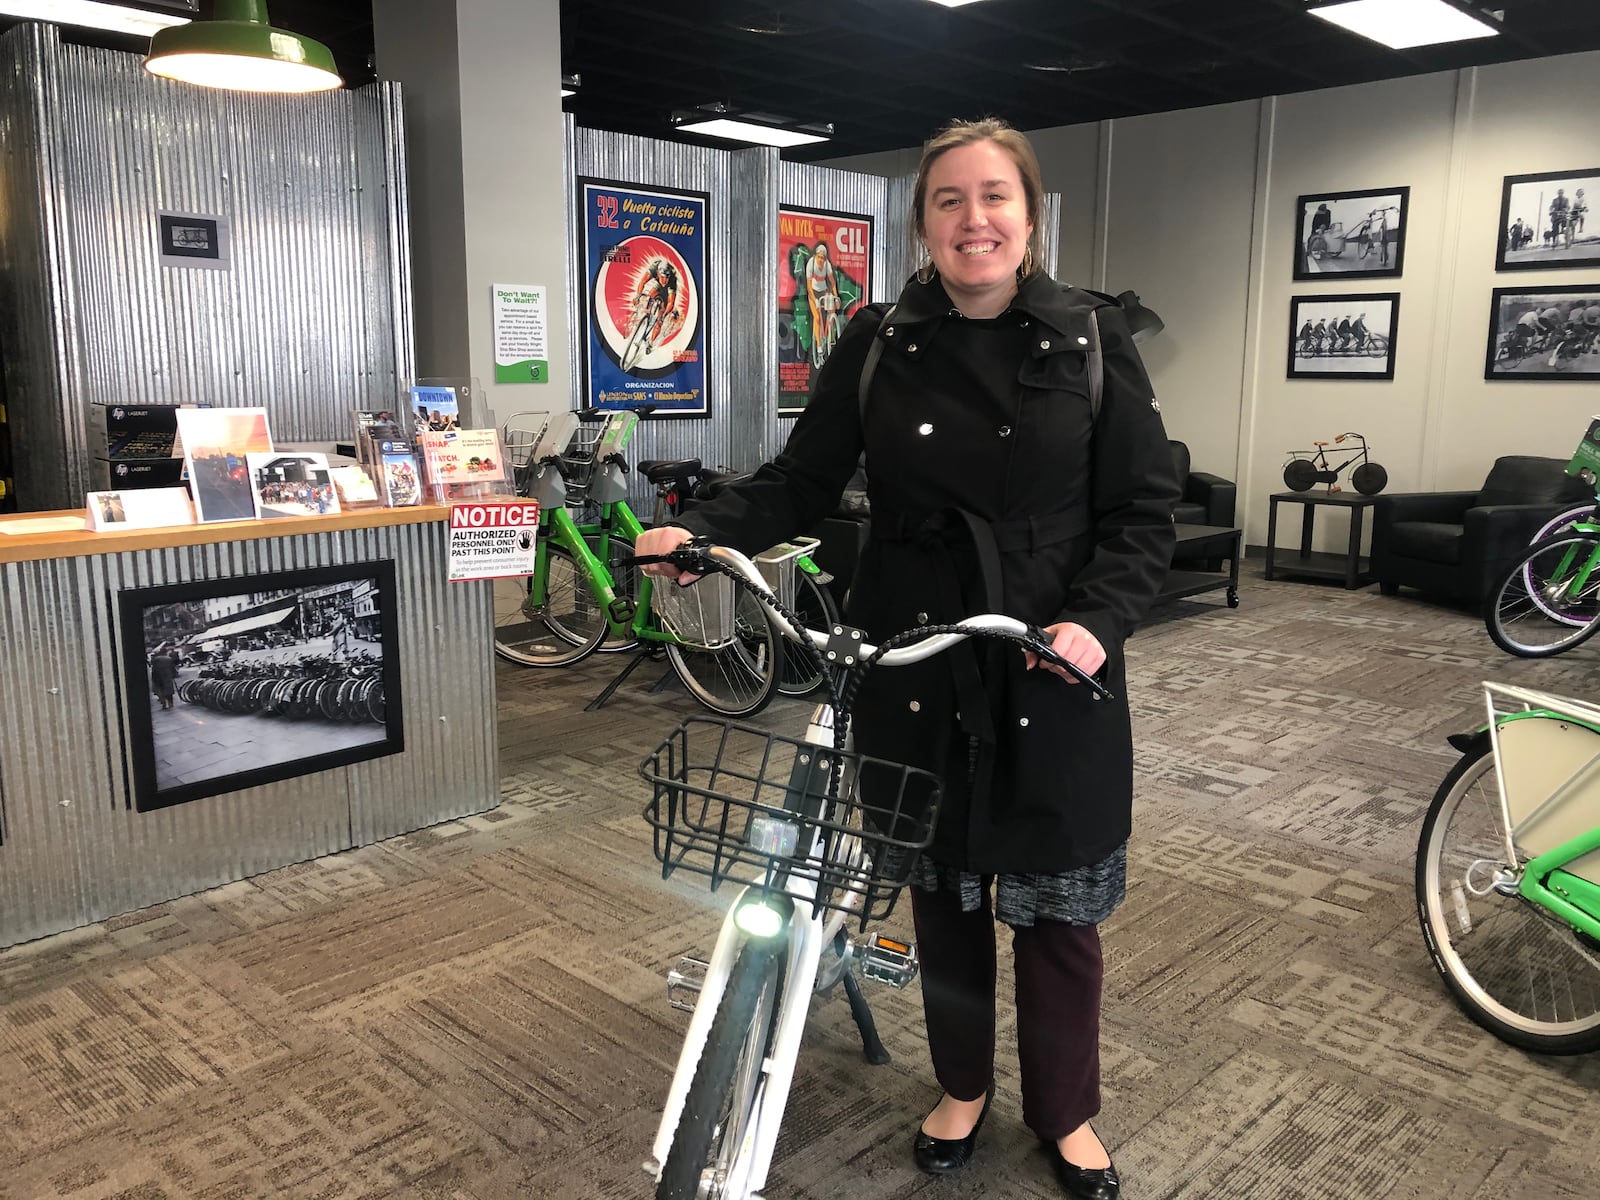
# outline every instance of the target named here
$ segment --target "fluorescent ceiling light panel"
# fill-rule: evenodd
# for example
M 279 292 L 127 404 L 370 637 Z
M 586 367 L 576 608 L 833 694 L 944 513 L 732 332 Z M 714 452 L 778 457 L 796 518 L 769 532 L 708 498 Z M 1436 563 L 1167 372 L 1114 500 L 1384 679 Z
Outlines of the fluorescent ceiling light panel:
M 1401 49 L 1498 35 L 1500 31 L 1495 25 L 1441 0 L 1348 0 L 1307 10 L 1316 16 L 1394 49 Z
M 783 148 L 828 141 L 824 136 L 727 118 L 715 118 L 676 125 L 679 130 L 723 139 Z
M 189 17 L 161 14 L 114 4 L 98 3 L 93 0 L 0 0 L 0 15 L 97 29 L 148 37 L 161 29 L 189 23 Z
M 980 0 L 932 0 L 933 3 L 941 5 L 948 8 L 955 8 L 978 2 Z

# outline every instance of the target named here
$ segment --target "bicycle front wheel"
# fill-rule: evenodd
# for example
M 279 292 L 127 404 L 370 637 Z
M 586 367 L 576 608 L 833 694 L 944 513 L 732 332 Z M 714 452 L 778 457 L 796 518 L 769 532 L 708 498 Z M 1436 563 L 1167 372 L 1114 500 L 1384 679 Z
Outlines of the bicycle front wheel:
M 1593 503 L 1585 503 L 1562 512 L 1544 524 L 1529 540 L 1530 546 L 1547 538 L 1568 530 L 1571 526 L 1579 522 L 1592 523 L 1600 522 L 1600 507 Z
M 1377 495 L 1387 483 L 1387 472 L 1379 463 L 1367 462 L 1355 468 L 1352 474 L 1352 482 L 1358 492 L 1364 495 Z
M 552 543 L 539 552 L 548 558 L 548 581 L 544 606 L 532 604 L 532 578 L 509 578 L 494 580 L 495 652 L 513 662 L 532 667 L 559 667 L 573 664 L 593 654 L 608 632 L 602 608 L 570 552 Z
M 1489 884 L 1494 870 L 1502 865 L 1505 853 L 1496 764 L 1487 741 L 1456 764 L 1441 785 L 1423 822 L 1416 859 L 1416 895 L 1422 932 L 1432 961 L 1458 1004 L 1473 1021 L 1510 1044 L 1539 1053 L 1568 1055 L 1600 1050 L 1600 948 L 1519 895 L 1506 895 Z
M 707 709 L 724 716 L 747 716 L 759 712 L 770 703 L 778 684 L 781 639 L 759 599 L 739 588 L 735 604 L 735 636 L 726 644 L 712 649 L 672 642 L 666 644 L 667 657 L 687 690 Z
M 1557 535 L 1534 544 L 1513 564 L 1493 596 L 1485 615 L 1486 628 L 1494 643 L 1509 654 L 1530 658 L 1548 657 L 1574 647 L 1594 634 L 1600 614 L 1600 535 L 1573 533 Z
M 735 963 L 696 1068 L 656 1192 L 657 1200 L 716 1200 L 726 1195 L 724 1184 L 745 1138 L 765 1085 L 762 1065 L 770 1047 L 786 939 L 780 938 L 748 940 Z
M 781 639 L 780 664 L 777 691 L 786 696 L 805 696 L 822 684 L 825 674 L 806 650 L 787 636 Z M 825 629 L 838 618 L 837 607 L 830 593 L 810 574 L 796 565 L 794 611 L 806 628 Z

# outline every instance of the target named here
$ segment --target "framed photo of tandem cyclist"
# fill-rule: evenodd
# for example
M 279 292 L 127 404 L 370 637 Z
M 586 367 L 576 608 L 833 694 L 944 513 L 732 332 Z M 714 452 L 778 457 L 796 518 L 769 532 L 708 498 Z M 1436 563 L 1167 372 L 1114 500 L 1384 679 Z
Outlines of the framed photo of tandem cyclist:
M 143 812 L 399 753 L 404 749 L 394 561 L 376 561 L 123 590 L 118 595 L 129 765 L 135 810 Z
M 1400 293 L 1299 296 L 1292 297 L 1287 375 L 1288 379 L 1393 380 L 1395 370 L 1395 349 Z
M 1494 289 L 1492 296 L 1485 367 L 1485 379 L 1600 381 L 1600 279 L 1586 284 L 1550 285 Z

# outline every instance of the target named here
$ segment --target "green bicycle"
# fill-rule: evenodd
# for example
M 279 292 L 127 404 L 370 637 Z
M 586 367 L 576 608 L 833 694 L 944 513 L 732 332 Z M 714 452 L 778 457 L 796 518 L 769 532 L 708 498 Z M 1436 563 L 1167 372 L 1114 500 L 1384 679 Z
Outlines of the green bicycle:
M 1477 731 L 1448 739 L 1464 754 L 1442 783 L 1423 822 L 1416 859 L 1416 896 L 1422 932 L 1431 958 L 1454 998 L 1470 1018 L 1511 1045 L 1545 1054 L 1576 1054 L 1600 1050 L 1600 707 L 1572 699 L 1494 683 L 1484 683 L 1489 722 Z
M 517 467 L 518 492 L 538 500 L 541 508 L 538 548 L 533 576 L 495 581 L 496 651 L 508 660 L 536 668 L 574 665 L 598 650 L 643 645 L 647 653 L 662 651 L 689 693 L 711 711 L 730 716 L 750 715 L 765 707 L 775 693 L 804 694 L 822 682 L 814 668 L 796 671 L 760 602 L 719 577 L 688 588 L 659 586 L 624 565 L 643 526 L 626 502 L 628 466 L 623 453 L 637 425 L 637 412 L 605 413 L 596 434 L 579 433 L 576 413 L 526 415 L 507 425 L 508 454 Z M 825 578 L 809 562 L 804 544 L 771 549 L 758 560 L 777 582 L 802 589 L 812 603 Z M 645 464 L 659 497 L 666 483 L 685 463 Z M 531 416 L 538 416 L 538 433 L 530 433 Z

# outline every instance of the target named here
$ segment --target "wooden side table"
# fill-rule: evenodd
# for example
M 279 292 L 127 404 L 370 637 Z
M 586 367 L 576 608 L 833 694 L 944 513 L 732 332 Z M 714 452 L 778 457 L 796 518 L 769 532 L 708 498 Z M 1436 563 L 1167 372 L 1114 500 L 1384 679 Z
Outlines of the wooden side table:
M 1376 497 L 1359 494 L 1331 493 L 1322 491 L 1276 493 L 1270 496 L 1268 535 L 1263 577 L 1270 581 L 1279 573 L 1341 580 L 1347 590 L 1373 583 L 1369 560 L 1362 558 L 1360 551 L 1365 512 L 1376 503 Z M 1315 514 L 1319 506 L 1344 508 L 1350 510 L 1350 530 L 1348 546 L 1344 554 L 1311 551 Z M 1278 558 L 1275 544 L 1279 503 L 1297 503 L 1303 506 L 1300 548 L 1298 555 Z

